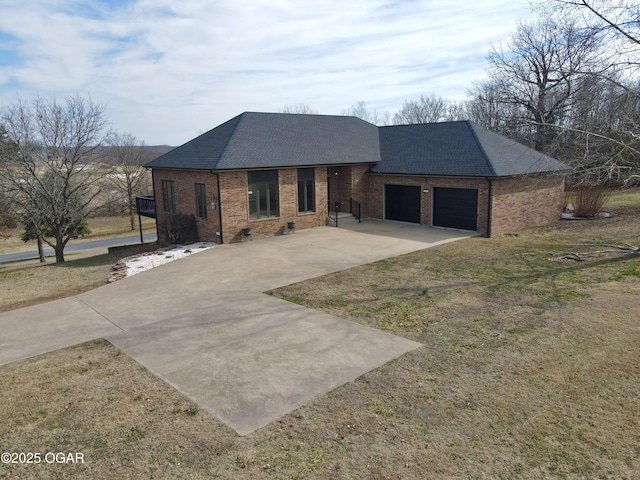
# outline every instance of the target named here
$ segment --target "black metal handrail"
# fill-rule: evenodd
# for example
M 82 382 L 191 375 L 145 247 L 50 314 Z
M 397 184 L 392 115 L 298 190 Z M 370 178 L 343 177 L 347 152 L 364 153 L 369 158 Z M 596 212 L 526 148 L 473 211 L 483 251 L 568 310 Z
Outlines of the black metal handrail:
M 329 200 L 328 205 L 328 217 L 330 221 L 334 221 L 335 222 L 335 226 L 338 227 L 338 220 L 339 202 L 336 202 L 332 204 Z M 332 216 L 332 207 L 333 209 L 334 216 Z
M 358 223 L 361 223 L 361 204 L 353 199 L 354 198 L 350 198 L 350 212 L 358 221 Z
M 136 196 L 136 210 L 138 215 L 144 216 L 152 218 L 156 218 L 156 212 L 155 197 L 151 196 Z

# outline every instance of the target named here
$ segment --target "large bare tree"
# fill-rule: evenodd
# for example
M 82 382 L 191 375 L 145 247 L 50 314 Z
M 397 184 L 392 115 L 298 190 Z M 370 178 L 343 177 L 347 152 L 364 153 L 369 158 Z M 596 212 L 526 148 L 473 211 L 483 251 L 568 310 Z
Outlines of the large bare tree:
M 555 126 L 564 122 L 564 118 L 579 88 L 578 80 L 584 72 L 597 70 L 598 37 L 591 32 L 586 32 L 570 19 L 560 20 L 551 16 L 546 16 L 537 21 L 520 23 L 510 42 L 505 46 L 494 46 L 489 56 L 491 83 L 498 102 L 503 104 L 517 106 L 521 111 L 521 118 L 524 123 L 528 122 L 533 128 L 532 147 L 547 153 L 554 153 L 552 149 L 557 133 Z
M 569 121 L 564 123 L 557 122 L 553 127 L 571 142 L 575 153 L 579 152 L 582 158 L 576 159 L 579 167 L 591 182 L 614 181 L 637 182 L 640 178 L 640 48 L 640 2 L 631 0 L 544 0 L 532 3 L 543 6 L 546 14 L 568 19 L 578 26 L 583 35 L 596 39 L 601 46 L 599 53 L 601 68 L 583 68 L 581 82 L 586 88 L 576 97 Z
M 144 146 L 146 145 L 130 133 L 114 133 L 108 138 L 107 163 L 111 166 L 111 170 L 106 176 L 107 180 L 124 199 L 124 207 L 130 219 L 130 229 L 135 231 L 135 216 L 136 208 L 135 199 L 136 195 L 148 194 L 151 187 L 151 175 L 143 166 L 158 156 Z
M 99 191 L 98 183 L 102 175 L 100 157 L 104 151 L 102 147 L 107 127 L 104 106 L 76 95 L 67 97 L 61 101 L 54 98 L 37 97 L 31 102 L 19 100 L 3 109 L 0 118 L 10 139 L 15 145 L 15 151 L 0 158 L 0 175 L 26 225 L 55 250 L 56 263 L 64 263 L 64 248 L 91 212 L 90 204 Z

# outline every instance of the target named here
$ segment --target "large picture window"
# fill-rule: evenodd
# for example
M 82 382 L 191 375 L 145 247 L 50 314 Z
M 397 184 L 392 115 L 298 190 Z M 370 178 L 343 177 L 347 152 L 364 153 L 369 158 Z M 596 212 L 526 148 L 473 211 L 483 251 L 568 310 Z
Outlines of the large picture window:
M 298 212 L 315 212 L 314 174 L 314 168 L 301 168 L 297 170 L 298 178 Z
M 248 187 L 249 219 L 259 219 L 279 216 L 278 189 L 278 174 L 277 170 L 264 170 L 262 171 L 252 171 L 248 172 Z
M 175 213 L 176 209 L 175 194 L 174 181 L 168 180 L 162 180 L 163 206 L 165 212 Z
M 201 219 L 207 219 L 206 197 L 206 193 L 205 184 L 200 183 L 196 183 L 195 187 L 196 205 L 197 217 Z

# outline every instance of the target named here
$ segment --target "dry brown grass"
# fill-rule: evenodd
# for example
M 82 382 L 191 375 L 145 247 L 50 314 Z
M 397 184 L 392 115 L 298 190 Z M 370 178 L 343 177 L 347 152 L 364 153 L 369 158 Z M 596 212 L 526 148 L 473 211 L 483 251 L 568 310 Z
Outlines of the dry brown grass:
M 57 265 L 52 262 L 42 264 L 37 260 L 32 260 L 7 263 L 0 263 L 0 283 L 2 287 L 2 294 L 0 298 L 0 312 L 78 294 L 105 284 L 111 267 L 122 257 L 136 253 L 156 249 L 155 244 L 136 245 L 109 255 L 107 248 L 65 254 L 65 264 Z M 79 241 L 101 239 L 131 234 L 128 217 L 111 216 L 90 218 L 88 223 L 92 233 Z M 5 253 L 38 248 L 35 241 L 25 243 L 20 240 L 20 229 L 15 229 L 9 239 L 0 239 L 0 253 Z M 155 231 L 155 219 L 144 218 L 143 223 L 143 231 Z
M 420 341 L 425 346 L 358 378 L 246 437 L 239 437 L 204 411 L 199 411 L 185 398 L 104 341 L 94 342 L 0 367 L 0 444 L 5 451 L 83 451 L 84 465 L 0 465 L 0 478 L 356 478 L 627 479 L 640 478 L 640 271 L 639 255 L 608 255 L 580 262 L 550 261 L 549 251 L 575 250 L 578 243 L 636 241 L 640 238 L 640 200 L 636 195 L 616 206 L 613 219 L 566 223 L 525 232 L 517 237 L 470 239 L 333 274 L 277 290 L 278 295 Z
M 0 295 L 0 312 L 78 294 L 105 284 L 112 266 L 121 258 L 132 254 L 156 249 L 157 245 L 153 242 L 142 245 L 134 245 L 124 250 L 120 250 L 116 253 L 107 253 L 107 249 L 99 249 L 67 254 L 65 263 L 60 265 L 53 263 L 40 264 L 38 260 L 32 260 L 0 264 L 0 283 L 2 287 L 2 295 Z
M 2 367 L 0 371 L 4 387 L 0 395 L 0 443 L 4 452 L 41 452 L 43 460 L 46 452 L 82 452 L 85 464 L 62 464 L 0 465 L 0 478 L 85 478 L 98 479 L 178 478 L 186 465 L 215 463 L 216 449 L 224 449 L 234 442 L 234 433 L 206 414 L 192 415 L 192 403 L 105 341 L 96 341 Z

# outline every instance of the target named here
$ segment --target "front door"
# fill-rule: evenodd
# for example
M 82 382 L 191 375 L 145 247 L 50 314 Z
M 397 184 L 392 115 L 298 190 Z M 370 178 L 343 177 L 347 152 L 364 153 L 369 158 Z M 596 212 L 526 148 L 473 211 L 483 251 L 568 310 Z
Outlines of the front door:
M 340 211 L 344 212 L 349 211 L 350 200 L 352 192 L 351 191 L 351 167 L 347 166 L 327 167 L 327 176 L 328 196 L 330 207 L 330 211 Z

